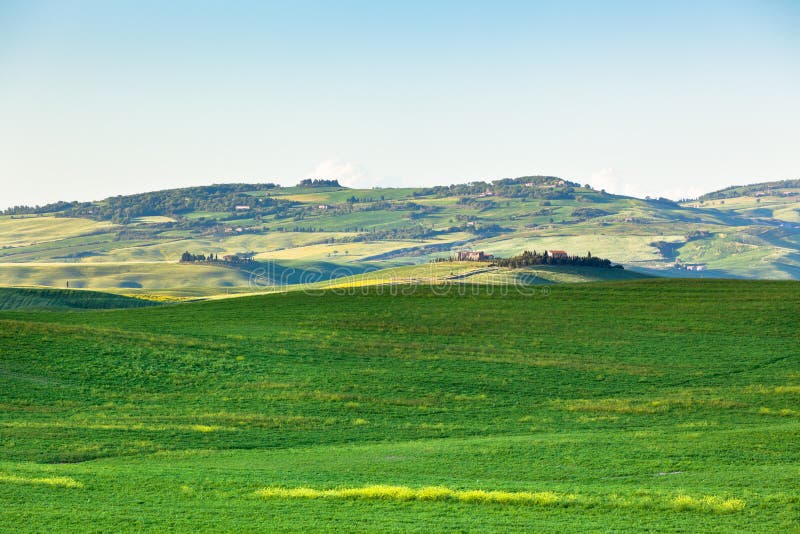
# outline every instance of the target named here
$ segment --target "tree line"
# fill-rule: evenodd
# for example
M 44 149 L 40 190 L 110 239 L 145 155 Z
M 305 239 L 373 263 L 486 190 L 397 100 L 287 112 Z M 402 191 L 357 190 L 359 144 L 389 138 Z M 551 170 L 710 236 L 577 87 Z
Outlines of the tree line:
M 593 256 L 589 251 L 586 256 L 572 255 L 552 255 L 547 251 L 541 253 L 535 251 L 525 251 L 520 255 L 508 258 L 494 258 L 490 261 L 498 266 L 515 268 L 538 265 L 551 265 L 580 266 L 606 268 L 623 269 L 623 265 L 614 264 L 608 259 Z
M 5 215 L 55 213 L 68 217 L 82 217 L 97 220 L 108 220 L 115 223 L 126 224 L 136 217 L 151 216 L 179 217 L 183 214 L 195 211 L 224 212 L 234 212 L 237 206 L 248 206 L 248 214 L 275 212 L 277 208 L 287 208 L 299 203 L 268 197 L 258 197 L 248 193 L 269 191 L 277 187 L 274 183 L 265 184 L 223 184 L 175 189 L 111 197 L 99 202 L 58 202 L 41 206 L 17 206 L 3 211 Z
M 580 184 L 551 176 L 524 176 L 526 177 L 498 179 L 490 182 L 478 181 L 465 184 L 456 184 L 448 186 L 438 186 L 425 188 L 413 193 L 413 196 L 438 196 L 442 197 L 479 195 L 500 196 L 510 198 L 559 200 L 575 199 L 575 190 L 581 187 Z
M 341 187 L 337 179 L 312 179 L 303 179 L 298 183 L 297 187 Z

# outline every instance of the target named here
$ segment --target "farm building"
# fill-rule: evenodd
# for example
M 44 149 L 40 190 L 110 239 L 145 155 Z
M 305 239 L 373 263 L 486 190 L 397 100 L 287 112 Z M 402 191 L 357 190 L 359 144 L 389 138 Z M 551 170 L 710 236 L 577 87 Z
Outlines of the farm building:
M 486 255 L 483 251 L 459 251 L 457 254 L 457 261 L 479 261 L 491 259 L 494 256 L 490 255 Z
M 568 257 L 568 253 L 566 251 L 562 250 L 548 250 L 548 255 L 553 258 L 566 258 Z
M 674 268 L 682 270 L 691 271 L 703 271 L 707 269 L 707 264 L 699 264 L 683 263 L 677 262 L 679 263 L 674 264 Z

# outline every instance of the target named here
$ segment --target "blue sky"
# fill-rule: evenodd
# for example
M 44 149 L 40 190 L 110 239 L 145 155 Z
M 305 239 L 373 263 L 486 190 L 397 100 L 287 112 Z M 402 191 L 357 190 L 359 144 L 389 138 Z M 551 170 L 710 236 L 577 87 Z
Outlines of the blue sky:
M 0 206 L 74 199 L 84 200 L 154 189 L 228 181 L 274 181 L 289 185 L 304 177 L 335 177 L 356 186 L 427 185 L 533 174 L 553 174 L 623 194 L 688 196 L 735 183 L 800 177 L 800 1 L 589 2 L 437 1 L 214 2 L 0 0 Z

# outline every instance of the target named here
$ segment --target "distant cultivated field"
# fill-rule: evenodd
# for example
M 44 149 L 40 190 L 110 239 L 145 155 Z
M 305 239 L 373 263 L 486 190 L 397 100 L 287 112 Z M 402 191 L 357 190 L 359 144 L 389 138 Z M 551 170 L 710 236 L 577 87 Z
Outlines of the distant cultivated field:
M 540 286 L 524 294 L 463 285 L 445 287 L 377 286 L 349 294 L 296 292 L 131 310 L 64 312 L 0 311 L 0 529 L 39 531 L 419 531 L 572 531 L 780 532 L 797 530 L 800 505 L 800 284 L 793 282 L 659 280 Z
M 0 217 L 0 247 L 17 247 L 59 240 L 87 234 L 93 232 L 107 230 L 113 226 L 109 223 L 92 221 L 87 219 L 46 217 L 30 217 L 20 218 Z
M 304 247 L 340 237 L 344 234 L 332 232 L 275 232 L 263 235 L 244 234 L 213 238 L 207 237 L 177 238 L 171 241 L 117 248 L 105 254 L 87 258 L 82 261 L 92 263 L 138 261 L 152 261 L 177 262 L 184 251 L 192 251 L 206 255 L 213 253 L 221 257 L 225 255 L 254 251 L 262 251 L 266 253 Z
M 182 265 L 176 262 L 105 262 L 103 263 L 44 263 L 0 264 L 0 283 L 5 286 L 46 286 L 60 288 L 70 287 L 75 288 L 109 289 L 114 288 L 146 288 L 152 290 L 200 287 L 215 289 L 248 285 L 249 274 L 241 270 L 215 265 Z

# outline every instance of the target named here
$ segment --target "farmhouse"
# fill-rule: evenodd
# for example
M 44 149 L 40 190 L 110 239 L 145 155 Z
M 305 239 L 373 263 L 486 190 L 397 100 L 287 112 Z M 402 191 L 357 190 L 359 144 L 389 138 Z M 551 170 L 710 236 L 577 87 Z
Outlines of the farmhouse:
M 702 271 L 706 270 L 707 266 L 706 264 L 702 264 L 682 263 L 679 262 L 674 265 L 674 268 L 682 270 L 691 271 Z
M 548 255 L 553 258 L 568 258 L 568 254 L 566 251 L 562 250 L 548 250 Z
M 250 206 L 248 205 L 239 205 L 235 206 L 235 208 L 236 211 L 243 211 L 250 210 Z
M 457 254 L 457 261 L 480 261 L 490 259 L 494 256 L 490 255 L 487 255 L 482 251 L 459 251 Z

